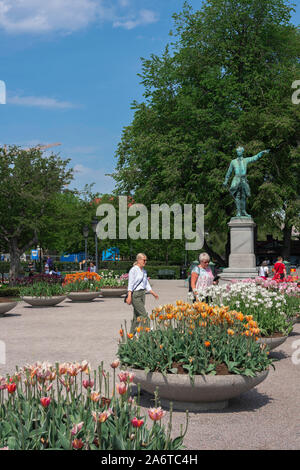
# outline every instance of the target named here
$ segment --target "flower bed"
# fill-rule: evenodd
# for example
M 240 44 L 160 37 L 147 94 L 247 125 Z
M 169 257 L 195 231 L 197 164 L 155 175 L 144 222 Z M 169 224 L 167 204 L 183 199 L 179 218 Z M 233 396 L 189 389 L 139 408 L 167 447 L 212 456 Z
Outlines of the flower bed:
M 252 315 L 254 319 L 258 323 L 262 336 L 271 336 L 279 333 L 286 336 L 292 329 L 291 323 L 289 319 L 294 316 L 299 309 L 299 298 L 290 295 L 287 290 L 283 294 L 277 289 L 266 288 L 255 281 L 253 282 L 237 282 L 230 284 L 219 286 L 212 286 L 205 289 L 205 291 L 199 293 L 200 298 L 208 296 L 213 304 L 222 306 L 225 305 L 232 309 L 239 310 L 245 315 Z
M 46 297 L 61 296 L 65 294 L 65 289 L 60 283 L 56 282 L 51 283 L 47 282 L 35 282 L 31 284 L 24 285 L 19 288 L 19 292 L 21 297 Z
M 97 371 L 91 371 L 88 362 L 78 364 L 66 363 L 53 365 L 46 363 L 38 363 L 24 367 L 8 378 L 0 377 L 0 448 L 18 450 L 62 449 L 67 450 L 175 450 L 181 448 L 186 430 L 173 440 L 170 435 L 171 427 L 171 412 L 168 428 L 161 424 L 161 420 L 165 413 L 156 403 L 154 408 L 148 409 L 148 416 L 152 422 L 151 428 L 147 428 L 146 417 L 141 412 L 136 399 L 130 397 L 132 374 L 125 371 L 119 373 L 120 383 L 116 384 L 115 373 L 118 362 L 113 362 L 113 393 L 111 399 L 109 388 L 109 373 L 104 372 L 102 364 Z
M 197 302 L 192 305 L 178 300 L 175 305 L 170 304 L 156 308 L 150 316 L 150 326 L 142 319 L 134 335 L 121 328 L 120 333 L 121 337 L 118 352 L 122 365 L 153 372 L 180 374 L 189 374 L 192 379 L 194 375 L 219 374 L 240 374 L 253 377 L 258 373 L 267 369 L 273 361 L 268 356 L 268 352 L 255 341 L 260 333 L 258 326 L 251 315 L 244 315 L 240 312 L 230 311 L 228 307 L 213 307 L 201 302 Z
M 127 287 L 128 281 L 128 274 L 125 273 L 120 275 L 116 275 L 113 271 L 104 272 L 106 271 L 102 272 L 101 273 L 101 288 L 122 288 Z
M 92 291 L 96 292 L 101 290 L 101 277 L 97 273 L 89 272 L 78 272 L 73 274 L 67 274 L 64 278 L 63 285 L 65 288 L 66 292 L 79 292 L 86 291 L 88 292 Z

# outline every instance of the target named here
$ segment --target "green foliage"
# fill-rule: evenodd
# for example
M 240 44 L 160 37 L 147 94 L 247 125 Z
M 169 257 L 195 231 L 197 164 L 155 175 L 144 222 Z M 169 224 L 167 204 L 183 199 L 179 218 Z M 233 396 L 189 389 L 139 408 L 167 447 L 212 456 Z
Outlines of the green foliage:
M 19 293 L 21 297 L 27 296 L 36 297 L 47 297 L 63 295 L 67 292 L 65 287 L 64 287 L 59 283 L 55 282 L 51 283 L 45 282 L 35 282 L 29 285 L 19 287 Z
M 19 297 L 20 294 L 19 289 L 18 287 L 8 287 L 4 285 L 0 287 L 0 297 Z

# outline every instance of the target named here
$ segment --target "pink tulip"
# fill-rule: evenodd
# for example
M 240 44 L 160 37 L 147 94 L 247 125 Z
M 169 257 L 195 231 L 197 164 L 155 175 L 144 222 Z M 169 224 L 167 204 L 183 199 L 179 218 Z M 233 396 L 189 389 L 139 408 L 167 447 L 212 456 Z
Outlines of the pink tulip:
M 134 376 L 134 374 L 130 372 L 126 371 L 121 371 L 118 375 L 119 379 L 121 382 L 125 382 L 130 381 L 128 382 L 133 382 Z
M 92 380 L 83 380 L 82 383 L 85 389 L 92 388 L 94 384 L 94 381 Z
M 77 424 L 74 424 L 73 428 L 71 430 L 71 435 L 73 436 L 75 435 L 82 429 L 84 422 L 81 422 Z
M 119 383 L 121 384 L 116 384 L 116 387 L 117 391 L 120 395 L 124 395 L 127 391 L 127 384 L 123 382 Z
M 161 409 L 161 407 L 158 408 L 152 408 L 148 410 L 148 414 L 150 418 L 154 421 L 157 421 L 162 419 L 162 417 L 167 413 Z

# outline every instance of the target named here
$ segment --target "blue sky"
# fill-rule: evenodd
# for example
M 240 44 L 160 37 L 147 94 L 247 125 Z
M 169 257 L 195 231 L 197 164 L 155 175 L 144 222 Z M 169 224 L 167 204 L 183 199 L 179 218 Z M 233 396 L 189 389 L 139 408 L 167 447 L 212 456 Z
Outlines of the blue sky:
M 142 101 L 143 86 L 139 85 L 140 79 L 137 75 L 141 70 L 140 57 L 149 57 L 151 53 L 160 54 L 170 40 L 169 32 L 173 25 L 172 14 L 181 10 L 184 0 L 47 0 L 0 0 L 0 80 L 5 81 L 7 90 L 7 104 L 0 106 L 0 144 L 15 144 L 27 147 L 33 145 L 60 142 L 61 146 L 53 150 L 58 151 L 63 158 L 71 158 L 71 165 L 75 170 L 75 179 L 71 186 L 82 189 L 84 184 L 95 182 L 94 191 L 102 193 L 111 192 L 114 186 L 113 179 L 104 175 L 113 171 L 116 161 L 114 155 L 124 127 L 131 123 L 133 115 L 130 105 L 133 100 Z M 202 5 L 202 0 L 190 0 L 190 4 L 196 9 Z M 299 11 L 293 15 L 293 23 L 300 24 Z

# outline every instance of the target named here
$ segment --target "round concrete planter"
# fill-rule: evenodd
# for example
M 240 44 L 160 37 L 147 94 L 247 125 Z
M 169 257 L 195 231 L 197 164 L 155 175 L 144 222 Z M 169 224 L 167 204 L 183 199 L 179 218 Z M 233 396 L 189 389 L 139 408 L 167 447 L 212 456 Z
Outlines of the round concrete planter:
M 72 292 L 67 295 L 68 299 L 69 299 L 75 302 L 87 302 L 91 301 L 96 298 L 99 297 L 100 291 L 94 292 L 82 292 L 78 291 L 80 292 Z
M 66 295 L 61 295 L 63 296 L 42 297 L 34 297 L 26 296 L 22 297 L 22 300 L 27 303 L 34 307 L 47 307 L 56 305 L 66 299 Z
M 258 343 L 261 344 L 266 344 L 269 350 L 272 350 L 276 348 L 285 342 L 288 337 L 289 336 L 283 336 L 279 337 L 262 337 L 257 340 Z
M 228 406 L 228 400 L 238 396 L 254 387 L 263 381 L 268 376 L 268 370 L 259 373 L 254 377 L 248 377 L 240 375 L 217 375 L 195 376 L 193 385 L 188 375 L 172 374 L 163 375 L 155 372 L 146 374 L 144 370 L 131 369 L 135 376 L 133 380 L 135 384 L 140 384 L 141 388 L 147 392 L 153 394 L 158 387 L 158 395 L 163 406 L 167 406 L 172 400 L 174 409 L 181 410 L 199 411 L 204 410 L 222 409 Z
M 1 302 L 0 305 L 0 317 L 5 315 L 8 312 L 14 308 L 15 308 L 18 302 L 16 301 L 9 301 L 5 302 Z
M 104 297 L 119 297 L 127 293 L 127 287 L 123 287 L 125 288 L 101 288 L 101 295 Z

